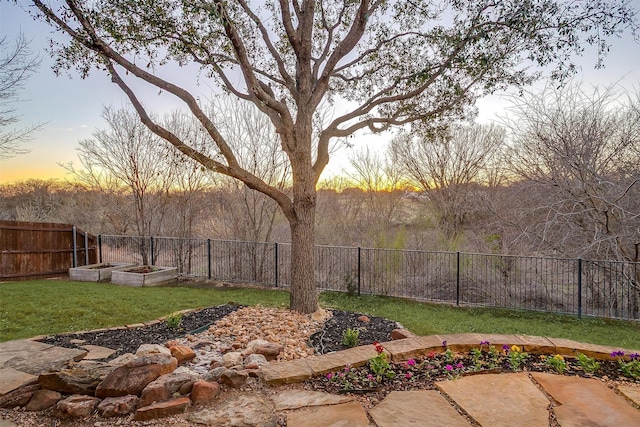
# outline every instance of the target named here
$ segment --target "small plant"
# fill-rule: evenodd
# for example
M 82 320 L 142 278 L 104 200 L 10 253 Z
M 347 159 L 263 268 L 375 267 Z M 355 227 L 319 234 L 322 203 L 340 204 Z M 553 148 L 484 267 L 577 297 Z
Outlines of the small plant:
M 503 348 L 509 360 L 508 359 L 509 366 L 512 370 L 516 371 L 520 369 L 520 367 L 527 358 L 529 353 L 522 352 L 520 347 L 516 345 L 509 347 L 506 344 Z
M 360 331 L 356 328 L 347 328 L 343 333 L 342 339 L 341 343 L 346 346 L 351 348 L 357 346 L 359 342 L 359 335 Z
M 563 374 L 564 372 L 567 368 L 567 364 L 563 356 L 559 354 L 556 354 L 556 355 L 546 358 L 546 364 L 560 374 Z
M 622 351 L 616 351 L 611 353 L 611 357 L 618 360 L 619 368 L 621 373 L 626 377 L 631 378 L 636 380 L 640 379 L 640 354 L 634 353 L 629 355 L 630 360 L 628 362 L 623 359 L 625 353 Z
M 388 361 L 386 353 L 384 353 L 384 349 L 378 342 L 374 342 L 375 349 L 377 353 L 377 355 L 369 360 L 369 367 L 377 382 L 381 382 L 384 377 L 391 379 L 395 376 L 395 372 L 391 368 L 389 361 Z
M 601 364 L 594 358 L 589 357 L 581 353 L 578 353 L 576 358 L 579 365 L 585 373 L 590 374 L 597 372 L 600 368 Z
M 478 348 L 472 348 L 470 352 L 470 355 L 472 359 L 473 365 L 473 369 L 476 371 L 481 370 L 483 366 L 483 360 L 482 362 L 483 355 L 482 350 Z
M 168 326 L 173 329 L 177 329 L 180 327 L 182 319 L 182 314 L 173 312 L 175 313 L 173 313 L 167 317 L 166 321 Z

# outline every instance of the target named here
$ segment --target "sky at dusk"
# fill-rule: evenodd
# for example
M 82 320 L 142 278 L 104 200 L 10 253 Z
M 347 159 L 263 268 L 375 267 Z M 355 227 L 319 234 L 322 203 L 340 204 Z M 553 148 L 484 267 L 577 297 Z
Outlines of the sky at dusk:
M 101 117 L 103 106 L 127 107 L 127 99 L 105 74 L 95 71 L 85 81 L 77 75 L 56 77 L 51 69 L 53 61 L 45 50 L 51 37 L 64 40 L 46 24 L 32 20 L 22 6 L 0 1 L 0 38 L 5 36 L 11 42 L 21 30 L 31 42 L 32 50 L 40 54 L 42 61 L 37 73 L 28 80 L 24 91 L 20 94 L 21 102 L 16 105 L 22 126 L 42 123 L 42 127 L 33 135 L 33 139 L 25 145 L 31 153 L 0 160 L 0 184 L 32 178 L 42 179 L 55 178 L 64 178 L 66 172 L 59 164 L 78 163 L 75 149 L 79 141 L 89 138 L 96 129 L 107 127 Z M 588 85 L 605 86 L 615 82 L 630 92 L 640 90 L 640 44 L 634 40 L 631 34 L 613 41 L 609 56 L 605 60 L 605 69 L 593 70 L 596 59 L 595 50 L 589 50 L 578 62 L 582 68 L 576 79 Z M 479 112 L 478 121 L 485 123 L 492 120 L 505 109 L 507 102 L 498 94 L 480 100 L 477 105 Z M 155 89 L 142 88 L 147 104 L 153 106 L 152 110 L 158 114 L 168 113 L 180 105 L 167 94 L 159 95 Z M 347 165 L 348 148 L 343 148 L 334 154 L 323 177 L 339 174 Z M 383 145 L 388 135 L 380 136 L 365 135 L 350 140 L 356 148 L 368 145 L 373 147 Z M 187 89 L 201 92 L 202 96 L 209 97 L 213 90 L 204 85 L 194 86 Z M 635 9 L 640 11 L 640 0 L 633 0 Z M 178 78 L 177 83 L 184 83 Z M 18 5 L 26 3 L 18 1 Z

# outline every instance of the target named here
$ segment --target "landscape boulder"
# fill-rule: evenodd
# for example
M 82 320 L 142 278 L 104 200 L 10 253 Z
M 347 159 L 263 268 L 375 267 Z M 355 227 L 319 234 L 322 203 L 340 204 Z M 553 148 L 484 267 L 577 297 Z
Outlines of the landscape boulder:
M 141 407 L 147 406 L 155 402 L 163 401 L 168 399 L 178 392 L 183 385 L 187 383 L 192 382 L 198 377 L 194 374 L 180 373 L 175 373 L 166 374 L 159 377 L 150 383 L 142 390 L 139 403 Z
M 95 394 L 99 398 L 124 396 L 131 394 L 139 396 L 143 389 L 150 383 L 158 378 L 159 376 L 173 372 L 177 366 L 177 361 L 174 357 L 163 354 L 148 354 L 133 359 L 112 371 L 97 387 Z
M 55 405 L 58 401 L 62 400 L 62 395 L 56 391 L 40 389 L 34 392 L 25 409 L 28 411 L 40 411 L 45 410 Z
M 202 380 L 197 380 L 193 385 L 191 392 L 191 400 L 194 405 L 207 403 L 217 397 L 220 393 L 221 388 L 219 383 L 215 382 L 210 382 Z
M 108 397 L 98 404 L 97 409 L 100 415 L 105 418 L 115 417 L 125 415 L 134 412 L 138 404 L 139 398 L 134 395 L 125 395 L 127 396 L 113 397 Z
M 95 397 L 83 395 L 72 395 L 58 402 L 55 406 L 54 413 L 59 418 L 78 418 L 91 416 L 96 408 L 101 399 Z
M 41 374 L 38 378 L 38 382 L 42 388 L 68 394 L 77 394 L 94 395 L 96 388 L 106 377 L 110 373 L 116 368 L 108 363 L 96 362 L 82 362 L 60 370 Z
M 173 399 L 138 408 L 135 415 L 134 420 L 139 421 L 144 421 L 159 418 L 170 416 L 185 412 L 185 410 L 189 407 L 191 402 L 188 397 L 179 397 Z

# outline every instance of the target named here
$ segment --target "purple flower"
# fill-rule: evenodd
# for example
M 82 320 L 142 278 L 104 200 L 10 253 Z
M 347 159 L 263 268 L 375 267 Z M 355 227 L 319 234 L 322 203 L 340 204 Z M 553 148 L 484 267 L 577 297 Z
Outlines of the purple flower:
M 446 365 L 445 368 L 447 371 L 451 371 L 453 370 L 453 366 L 451 365 Z
M 334 376 L 333 373 L 327 373 L 326 376 L 327 379 L 331 380 L 333 377 Z
M 502 347 L 503 351 L 506 353 L 508 353 L 510 348 L 509 345 L 505 344 Z
M 629 355 L 629 356 L 631 360 L 636 360 L 640 359 L 640 354 L 638 353 L 633 353 Z
M 481 341 L 480 343 L 480 347 L 481 346 L 485 345 L 488 346 L 490 345 L 489 341 Z
M 442 347 L 446 348 L 447 346 L 447 341 L 445 340 L 443 341 L 442 342 Z
M 409 366 L 415 366 L 416 364 L 416 363 L 415 359 L 409 359 L 408 361 L 407 359 L 406 365 Z
M 626 354 L 624 352 L 619 350 L 620 351 L 614 351 L 610 353 L 611 358 L 622 357 Z

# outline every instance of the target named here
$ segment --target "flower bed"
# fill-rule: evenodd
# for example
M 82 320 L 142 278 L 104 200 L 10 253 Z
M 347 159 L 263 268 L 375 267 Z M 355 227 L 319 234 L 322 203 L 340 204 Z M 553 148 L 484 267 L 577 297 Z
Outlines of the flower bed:
M 69 276 L 70 280 L 96 282 L 109 281 L 114 270 L 127 268 L 136 266 L 136 263 L 100 263 L 94 264 L 71 268 L 69 270 Z
M 559 354 L 551 355 L 528 354 L 516 345 L 497 348 L 488 342 L 484 342 L 467 353 L 457 353 L 448 348 L 446 342 L 443 342 L 442 352 L 432 352 L 422 359 L 410 359 L 401 363 L 391 363 L 382 346 L 376 343 L 374 345 L 378 355 L 371 358 L 365 366 L 357 368 L 347 366 L 343 369 L 308 381 L 314 389 L 323 389 L 330 392 L 374 393 L 395 390 L 434 389 L 434 382 L 454 379 L 464 376 L 491 373 L 523 371 L 536 372 L 551 372 L 564 375 L 576 375 L 584 377 L 606 377 L 610 379 L 640 383 L 640 354 L 636 353 L 626 355 L 621 351 L 612 352 L 607 360 L 598 360 L 579 353 L 574 357 L 567 357 Z

